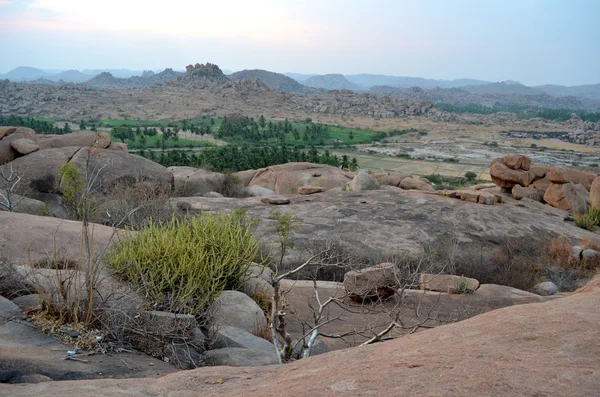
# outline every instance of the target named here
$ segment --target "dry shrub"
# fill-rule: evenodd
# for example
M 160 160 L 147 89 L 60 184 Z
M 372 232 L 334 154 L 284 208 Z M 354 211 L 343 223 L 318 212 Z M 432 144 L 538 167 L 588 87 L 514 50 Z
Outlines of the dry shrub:
M 571 242 L 567 239 L 563 237 L 558 237 L 551 240 L 549 246 L 548 255 L 553 259 L 555 263 L 562 267 L 570 267 L 576 264 L 578 261 L 573 257 L 571 252 L 572 246 Z
M 35 287 L 27 278 L 27 277 L 17 270 L 17 268 L 10 260 L 0 257 L 0 296 L 11 299 L 21 296 L 35 293 Z

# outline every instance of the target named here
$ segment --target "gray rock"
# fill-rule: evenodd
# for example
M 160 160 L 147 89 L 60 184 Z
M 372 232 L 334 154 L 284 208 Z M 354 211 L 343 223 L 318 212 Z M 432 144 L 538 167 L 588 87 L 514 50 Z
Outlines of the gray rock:
M 11 198 L 13 209 L 12 207 L 12 212 L 22 213 L 34 215 L 50 215 L 48 214 L 43 214 L 46 208 L 46 204 L 38 200 L 33 199 L 16 194 L 13 193 Z M 6 191 L 0 188 L 0 193 L 6 197 Z M 0 198 L 2 204 L 5 205 L 6 203 L 4 199 Z M 5 206 L 0 206 L 0 211 L 5 210 Z
M 206 337 L 199 327 L 194 330 L 194 337 L 192 343 L 194 347 L 197 352 L 202 353 L 206 350 Z
M 270 354 L 275 354 L 275 348 L 272 343 L 262 338 L 256 336 L 236 327 L 228 326 L 221 326 L 214 331 L 213 338 L 212 348 L 217 349 L 231 347 L 236 347 L 261 351 Z
M 571 255 L 577 260 L 581 260 L 582 258 L 583 248 L 578 246 L 573 246 L 571 249 Z
M 266 197 L 263 197 L 261 200 L 262 203 L 276 205 L 285 205 L 290 203 L 290 199 L 283 197 L 279 197 L 270 196 Z
M 29 308 L 34 308 L 39 306 L 41 301 L 40 295 L 36 294 L 28 294 L 12 299 L 12 302 L 16 305 L 22 310 L 25 310 Z
M 330 351 L 329 347 L 326 343 L 321 340 L 317 338 L 310 350 L 310 357 L 318 355 L 327 353 Z M 298 359 L 302 358 L 304 347 L 302 343 L 297 345 L 292 354 L 292 357 Z M 292 346 L 296 346 L 297 340 L 292 341 Z
M 260 332 L 266 328 L 267 324 L 266 318 L 262 309 L 256 304 L 254 300 L 242 292 L 236 291 L 222 291 L 216 301 L 209 307 L 210 318 L 208 330 L 215 330 L 223 326 L 227 325 L 239 328 L 250 333 Z
M 174 342 L 165 344 L 163 352 L 165 360 L 177 367 L 184 370 L 189 369 L 193 369 L 203 365 L 203 361 L 202 354 L 198 352 L 192 344 L 188 343 L 175 343 Z
M 385 299 L 394 295 L 400 286 L 396 277 L 397 269 L 396 265 L 392 263 L 384 263 L 358 270 L 354 270 L 347 272 L 344 276 L 343 284 L 346 291 L 352 296 L 361 299 L 367 299 L 376 298 Z
M 599 256 L 600 254 L 600 252 L 597 251 L 592 249 L 586 249 L 584 250 L 583 250 L 581 255 L 582 259 L 587 260 L 595 258 Z
M 223 349 L 210 350 L 205 352 L 202 357 L 206 365 L 220 366 L 225 365 L 236 367 L 257 366 L 261 366 L 278 364 L 278 359 L 274 351 L 270 354 L 261 351 L 241 348 L 221 348 Z
M 347 184 L 346 189 L 348 191 L 359 192 L 369 190 L 379 190 L 380 186 L 379 182 L 372 176 L 367 173 L 363 170 L 360 170 L 356 176 Z
M 249 186 L 244 189 L 245 195 L 252 197 L 256 197 L 271 196 L 276 194 L 273 190 L 257 185 L 253 185 Z
M 543 296 L 547 296 L 554 295 L 559 292 L 557 286 L 553 283 L 549 281 L 544 282 L 540 283 L 533 287 L 533 292 L 539 295 Z
M 243 280 L 243 292 L 248 295 L 253 297 L 258 294 L 264 295 L 267 297 L 272 297 L 274 292 L 271 282 L 272 281 L 271 270 L 267 267 L 256 264 L 252 264 L 249 268 Z
M 22 315 L 22 310 L 14 303 L 4 297 L 0 296 L 0 325 L 12 318 L 18 316 Z

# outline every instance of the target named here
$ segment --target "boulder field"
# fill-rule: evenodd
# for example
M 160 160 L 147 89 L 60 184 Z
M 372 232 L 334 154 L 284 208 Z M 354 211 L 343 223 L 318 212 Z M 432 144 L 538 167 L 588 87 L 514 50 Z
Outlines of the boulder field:
M 241 368 L 219 366 L 179 372 L 156 379 L 95 380 L 48 382 L 34 384 L 0 385 L 0 395 L 28 397 L 47 395 L 63 395 L 75 392 L 79 397 L 96 396 L 146 396 L 151 395 L 202 396 L 331 396 L 342 395 L 363 396 L 372 395 L 437 396 L 453 394 L 465 396 L 500 395 L 535 395 L 588 396 L 597 395 L 600 388 L 600 314 L 597 303 L 600 298 L 600 279 L 596 278 L 571 296 L 543 303 L 535 303 L 510 307 L 489 312 L 461 322 L 435 328 L 383 343 L 331 352 L 280 366 Z

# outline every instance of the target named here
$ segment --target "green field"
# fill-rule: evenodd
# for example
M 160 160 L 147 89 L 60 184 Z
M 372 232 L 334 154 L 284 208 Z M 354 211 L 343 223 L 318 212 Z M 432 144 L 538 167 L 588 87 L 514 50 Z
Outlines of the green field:
M 133 150 L 149 148 L 163 148 L 163 143 L 160 134 L 153 136 L 146 136 L 146 141 L 145 145 L 141 143 L 140 137 L 136 137 L 135 139 L 126 139 L 124 144 L 127 144 L 128 149 Z M 191 140 L 183 138 L 179 138 L 176 140 L 171 139 L 164 141 L 164 149 L 181 148 L 206 147 L 210 147 L 214 146 L 211 142 Z M 121 142 L 121 141 L 111 136 L 111 140 L 114 142 Z

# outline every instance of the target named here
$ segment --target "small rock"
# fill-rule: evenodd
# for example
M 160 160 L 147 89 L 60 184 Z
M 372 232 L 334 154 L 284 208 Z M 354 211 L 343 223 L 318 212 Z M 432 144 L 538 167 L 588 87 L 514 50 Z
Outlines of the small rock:
M 237 291 L 222 291 L 216 301 L 211 304 L 209 311 L 211 318 L 208 328 L 210 333 L 222 326 L 227 325 L 239 328 L 250 333 L 262 332 L 267 326 L 266 318 L 263 311 L 252 298 L 241 292 Z
M 263 197 L 260 201 L 266 204 L 279 205 L 286 205 L 290 203 L 290 199 L 282 197 L 270 196 L 272 197 Z
M 479 286 L 479 281 L 475 279 L 461 276 L 441 274 L 432 274 L 424 273 L 420 275 L 420 289 L 425 290 L 441 292 L 453 294 L 462 293 L 471 293 L 477 290 Z
M 571 249 L 571 253 L 572 257 L 579 261 L 580 260 L 582 259 L 583 248 L 578 246 L 573 246 Z
M 277 194 L 272 190 L 258 185 L 257 185 L 253 185 L 246 187 L 244 190 L 246 195 L 252 197 L 257 197 L 272 196 Z
M 376 190 L 380 188 L 380 185 L 375 178 L 367 173 L 363 170 L 360 170 L 358 174 L 348 183 L 346 189 L 347 191 L 358 192 L 369 190 Z
M 581 255 L 582 259 L 586 260 L 593 259 L 599 256 L 600 254 L 600 252 L 597 251 L 593 249 L 586 249 L 582 251 Z
M 223 198 L 224 196 L 220 193 L 212 191 L 205 194 L 204 197 L 213 198 Z
M 236 347 L 255 350 L 264 352 L 268 354 L 275 354 L 275 346 L 270 342 L 236 327 L 228 326 L 220 326 L 213 334 L 212 348 L 214 349 L 232 347 Z
M 306 186 L 304 187 L 300 187 L 298 190 L 298 194 L 303 195 L 309 195 L 317 193 L 325 192 L 325 188 L 321 187 L 318 187 Z
M 29 295 L 24 295 L 13 299 L 12 302 L 18 306 L 22 310 L 24 310 L 38 307 L 41 303 L 41 297 L 37 294 L 27 294 Z
M 186 343 L 175 343 L 173 342 L 165 344 L 163 352 L 165 360 L 166 361 L 174 365 L 178 368 L 183 370 L 192 369 L 202 366 L 203 362 L 202 355 L 196 350 L 192 344 Z
M 543 296 L 547 296 L 554 295 L 559 292 L 558 291 L 558 287 L 553 283 L 549 281 L 544 282 L 540 283 L 533 287 L 533 292 L 537 294 Z
M 310 351 L 310 357 L 318 355 L 327 353 L 330 351 L 329 347 L 326 343 L 319 339 L 317 339 L 313 344 Z M 303 353 L 304 347 L 302 343 L 297 345 L 292 354 L 292 358 L 301 359 Z M 296 346 L 297 340 L 292 341 L 292 346 Z

